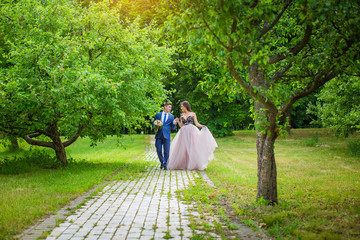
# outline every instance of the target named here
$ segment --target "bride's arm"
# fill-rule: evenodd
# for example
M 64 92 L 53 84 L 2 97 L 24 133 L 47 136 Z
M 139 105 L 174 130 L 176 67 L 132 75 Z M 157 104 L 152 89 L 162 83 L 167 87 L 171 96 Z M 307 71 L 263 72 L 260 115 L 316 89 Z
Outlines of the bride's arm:
M 182 117 L 183 116 L 181 113 L 178 123 L 181 128 L 183 126 Z
M 194 113 L 193 117 L 194 119 L 195 124 L 197 127 L 201 127 L 202 128 L 206 126 L 204 125 L 203 125 L 198 122 L 196 114 Z

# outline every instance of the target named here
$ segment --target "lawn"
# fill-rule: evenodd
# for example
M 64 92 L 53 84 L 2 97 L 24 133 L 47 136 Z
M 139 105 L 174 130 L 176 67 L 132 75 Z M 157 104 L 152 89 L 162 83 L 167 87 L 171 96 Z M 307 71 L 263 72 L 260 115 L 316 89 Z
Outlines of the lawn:
M 348 142 L 359 141 L 360 135 L 358 134 L 347 139 L 335 137 L 325 129 L 293 129 L 291 135 L 277 140 L 275 147 L 278 176 L 278 184 L 279 204 L 274 207 L 269 206 L 263 201 L 256 202 L 257 173 L 255 133 L 250 131 L 237 131 L 234 136 L 217 139 L 218 147 L 215 153 L 215 159 L 210 163 L 206 172 L 218 188 L 214 190 L 203 186 L 196 186 L 184 193 L 185 197 L 190 194 L 192 199 L 198 200 L 200 211 L 213 211 L 216 204 L 217 214 L 223 215 L 222 218 L 245 223 L 255 229 L 262 228 L 268 236 L 277 239 L 360 239 L 360 159 L 349 155 Z
M 219 146 L 215 152 L 215 157 L 210 163 L 206 172 L 216 185 L 216 189 L 207 186 L 202 182 L 184 191 L 184 196 L 189 200 L 198 202 L 199 213 L 207 211 L 220 216 L 221 220 L 229 222 L 214 229 L 208 226 L 199 226 L 200 220 L 193 227 L 219 232 L 226 240 L 227 232 L 237 227 L 230 222 L 243 222 L 256 230 L 262 228 L 272 239 L 358 239 L 360 235 L 360 158 L 349 155 L 348 143 L 359 141 L 360 135 L 354 135 L 347 139 L 335 137 L 325 129 L 295 129 L 288 137 L 278 139 L 275 146 L 278 177 L 279 204 L 274 207 L 269 206 L 263 201 L 256 201 L 256 191 L 257 179 L 255 133 L 250 131 L 237 131 L 234 136 L 216 139 Z M 66 150 L 71 161 L 67 168 L 54 168 L 53 162 L 46 158 L 48 151 L 41 155 L 36 151 L 30 150 L 28 145 L 21 143 L 21 150 L 15 153 L 9 152 L 4 147 L 0 147 L 0 230 L 0 239 L 9 238 L 18 233 L 44 215 L 55 212 L 71 200 L 98 184 L 110 179 L 129 179 L 145 169 L 143 160 L 137 157 L 144 152 L 149 141 L 148 136 L 135 135 L 119 138 L 109 137 L 95 147 L 90 147 L 89 139 L 80 139 Z M 225 231 L 222 226 L 229 227 Z
M 0 149 L 0 239 L 12 238 L 16 234 L 20 232 L 26 227 L 32 224 L 41 217 L 47 214 L 53 213 L 73 199 L 85 192 L 97 184 L 103 183 L 108 179 L 128 179 L 136 176 L 136 174 L 144 169 L 144 163 L 139 156 L 145 151 L 148 137 L 141 135 L 135 135 L 131 136 L 125 136 L 119 139 L 115 137 L 109 137 L 95 147 L 90 147 L 90 140 L 86 138 L 79 140 L 66 149 L 68 158 L 72 158 L 68 167 L 64 168 L 54 166 L 53 162 L 45 157 L 48 154 L 54 154 L 49 150 L 39 155 L 37 148 L 31 147 L 21 141 L 21 148 L 17 153 L 10 152 L 2 145 Z

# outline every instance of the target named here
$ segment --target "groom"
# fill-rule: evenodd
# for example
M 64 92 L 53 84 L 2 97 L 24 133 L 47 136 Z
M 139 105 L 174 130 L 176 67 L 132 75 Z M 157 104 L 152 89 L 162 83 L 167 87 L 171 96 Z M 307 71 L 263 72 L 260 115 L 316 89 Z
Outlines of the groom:
M 167 169 L 166 165 L 169 157 L 170 147 L 170 137 L 171 129 L 175 130 L 176 126 L 176 120 L 175 120 L 173 115 L 169 114 L 172 108 L 172 104 L 168 102 L 164 104 L 164 110 L 161 112 L 156 114 L 154 120 L 154 122 L 159 119 L 162 123 L 163 125 L 160 129 L 155 129 L 156 133 L 155 139 L 155 144 L 158 156 L 161 164 L 160 169 L 162 169 L 166 170 Z

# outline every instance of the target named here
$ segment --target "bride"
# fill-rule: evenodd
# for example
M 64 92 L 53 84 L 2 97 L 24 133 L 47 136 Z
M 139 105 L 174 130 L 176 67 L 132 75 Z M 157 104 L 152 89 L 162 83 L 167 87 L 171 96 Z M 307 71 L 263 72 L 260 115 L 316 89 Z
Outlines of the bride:
M 185 101 L 181 103 L 181 109 L 182 113 L 179 119 L 175 119 L 181 128 L 171 143 L 170 154 L 167 166 L 167 169 L 203 170 L 207 167 L 208 161 L 213 158 L 213 153 L 217 145 L 216 141 L 206 126 L 199 124 L 195 113 L 191 111 L 189 102 Z M 200 132 L 197 127 L 202 128 Z

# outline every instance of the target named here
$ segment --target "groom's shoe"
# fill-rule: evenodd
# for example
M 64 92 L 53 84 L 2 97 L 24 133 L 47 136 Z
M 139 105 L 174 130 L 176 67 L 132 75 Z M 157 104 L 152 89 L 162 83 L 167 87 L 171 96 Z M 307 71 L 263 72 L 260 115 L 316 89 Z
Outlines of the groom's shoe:
M 166 166 L 162 167 L 165 169 L 163 170 L 167 170 L 167 167 Z
M 165 168 L 164 167 L 161 163 L 160 168 L 161 169 Z

